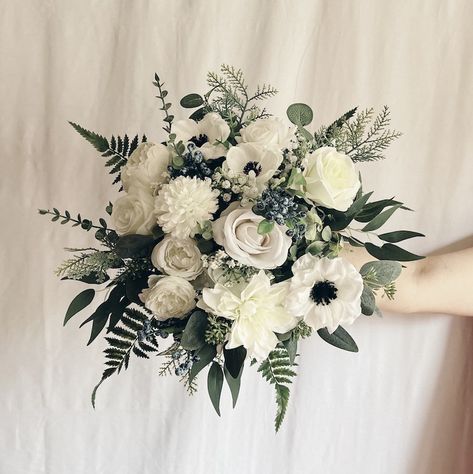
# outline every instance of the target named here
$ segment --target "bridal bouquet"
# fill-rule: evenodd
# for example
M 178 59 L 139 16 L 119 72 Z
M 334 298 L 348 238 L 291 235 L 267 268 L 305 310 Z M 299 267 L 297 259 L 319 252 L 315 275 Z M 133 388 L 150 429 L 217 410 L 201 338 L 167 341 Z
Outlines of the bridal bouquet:
M 219 73 L 208 73 L 209 91 L 202 95 L 195 93 L 184 96 L 179 103 L 183 109 L 195 109 L 189 118 L 176 119 L 163 82 L 156 74 L 154 84 L 164 117 L 165 140 L 154 143 L 144 137 L 113 136 L 108 139 L 71 122 L 72 127 L 104 157 L 121 195 L 105 209 L 110 218 L 96 222 L 55 209 L 38 211 L 63 224 L 70 223 L 94 234 L 102 248 L 72 248 L 73 255 L 60 266 L 56 273 L 65 280 L 76 280 L 106 289 L 106 297 L 81 325 L 91 324 L 89 344 L 105 331 L 105 370 L 91 397 L 94 405 L 97 388 L 105 379 L 127 368 L 132 357 L 147 359 L 157 356 L 163 358 L 160 374 L 176 374 L 192 394 L 196 389 L 196 379 L 205 373 L 210 400 L 218 414 L 223 384 L 228 385 L 235 407 L 244 365 L 253 365 L 276 390 L 276 431 L 280 426 L 287 408 L 291 380 L 295 375 L 298 340 L 315 334 L 340 349 L 357 352 L 357 346 L 344 327 L 353 323 L 360 315 L 380 314 L 375 303 L 376 292 L 393 299 L 402 262 L 422 258 L 395 245 L 399 241 L 422 235 L 412 231 L 376 232 L 397 209 L 408 209 L 396 199 L 369 200 L 373 192 L 364 192 L 356 163 L 381 159 L 384 150 L 399 134 L 389 129 L 389 111 L 385 107 L 377 116 L 372 109 L 359 112 L 353 108 L 331 124 L 315 131 L 307 129 L 314 117 L 310 107 L 297 102 L 287 108 L 288 121 L 269 114 L 260 104 L 278 91 L 265 84 L 251 93 L 240 70 L 223 64 Z M 97 290 L 89 288 L 76 295 L 67 310 L 64 323 L 92 303 Z M 364 247 L 375 258 L 358 270 L 340 254 L 355 246 Z

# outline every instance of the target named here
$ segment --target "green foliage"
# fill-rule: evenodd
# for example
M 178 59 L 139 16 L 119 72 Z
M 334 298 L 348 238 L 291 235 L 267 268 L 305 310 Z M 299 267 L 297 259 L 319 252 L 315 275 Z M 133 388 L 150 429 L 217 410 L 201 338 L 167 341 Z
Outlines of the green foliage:
M 425 235 L 418 232 L 402 230 L 400 231 L 395 231 L 382 234 L 378 235 L 380 239 L 390 243 L 395 243 L 416 237 L 425 237 Z
M 290 121 L 297 126 L 301 128 L 311 123 L 313 119 L 313 112 L 311 108 L 307 105 L 302 103 L 296 103 L 290 105 L 287 110 L 287 115 Z
M 90 131 L 75 123 L 69 122 L 72 127 L 98 151 L 102 154 L 102 157 L 109 159 L 105 162 L 105 166 L 112 169 L 108 172 L 111 174 L 117 174 L 113 182 L 114 185 L 120 181 L 120 169 L 126 164 L 129 157 L 137 147 L 139 143 L 139 139 L 138 135 L 131 139 L 125 134 L 123 137 L 119 136 L 112 136 L 110 140 L 94 132 Z M 140 142 L 146 142 L 147 138 L 144 134 Z
M 217 362 L 213 362 L 209 370 L 207 382 L 208 392 L 213 406 L 218 415 L 220 416 L 220 401 L 221 393 L 223 385 L 223 381 L 224 375 L 221 366 Z
M 292 367 L 293 365 L 290 360 L 287 350 L 283 347 L 278 347 L 272 351 L 259 367 L 258 370 L 269 383 L 274 385 L 276 393 L 276 397 L 277 411 L 275 419 L 275 425 L 276 431 L 278 431 L 284 418 L 287 408 L 290 392 L 288 384 L 292 383 L 291 377 L 297 376 Z
M 326 328 L 319 329 L 317 332 L 320 337 L 326 342 L 338 348 L 351 352 L 358 352 L 358 348 L 354 340 L 346 330 L 340 326 L 331 334 Z
M 191 93 L 183 97 L 180 101 L 180 105 L 185 108 L 195 108 L 199 107 L 204 104 L 204 100 L 200 95 L 195 93 Z
M 293 333 L 297 340 L 301 338 L 304 339 L 311 336 L 313 331 L 311 327 L 306 324 L 305 322 L 301 320 L 298 324 L 293 330 Z
M 365 245 L 366 250 L 374 257 L 380 260 L 393 260 L 401 262 L 408 261 L 412 261 L 419 260 L 425 258 L 424 256 L 420 256 L 412 253 L 401 248 L 396 245 L 388 243 L 384 244 L 380 247 L 368 242 Z
M 225 367 L 233 378 L 237 378 L 241 374 L 247 354 L 247 350 L 242 346 L 241 346 L 231 349 L 224 348 Z
M 73 257 L 65 260 L 57 269 L 55 273 L 59 277 L 86 282 L 91 282 L 99 284 L 104 282 L 109 279 L 107 272 L 109 269 L 116 268 L 121 265 L 122 261 L 113 251 L 102 251 L 93 249 L 73 256 Z
M 207 315 L 204 311 L 196 310 L 191 315 L 186 325 L 182 335 L 181 342 L 182 347 L 187 350 L 196 350 L 201 348 L 205 343 L 205 334 L 208 326 L 207 319 Z
M 67 309 L 63 325 L 65 325 L 68 321 L 70 319 L 76 314 L 81 311 L 86 307 L 92 302 L 95 295 L 95 289 L 86 289 L 77 295 L 72 301 Z
M 208 319 L 208 326 L 205 333 L 205 341 L 209 344 L 216 346 L 223 344 L 225 342 L 227 334 L 230 332 L 232 324 L 231 321 L 225 318 L 216 316 L 212 314 L 208 314 L 207 321 Z
M 384 152 L 394 140 L 402 136 L 399 132 L 389 129 L 390 121 L 390 112 L 388 107 L 384 106 L 379 114 L 375 115 L 374 109 L 370 108 L 355 115 L 356 108 L 349 111 L 328 127 L 321 128 L 315 135 L 316 146 L 334 146 L 338 150 L 347 154 L 355 161 L 372 161 L 384 158 Z
M 257 230 L 258 234 L 263 235 L 270 233 L 273 230 L 274 226 L 274 221 L 270 221 L 266 219 L 263 219 L 258 225 Z
M 120 320 L 120 325 L 113 328 L 110 332 L 113 335 L 105 338 L 109 346 L 104 351 L 106 361 L 105 363 L 106 367 L 99 382 L 93 390 L 91 399 L 93 407 L 95 408 L 95 400 L 97 391 L 100 386 L 107 378 L 116 373 L 120 373 L 121 369 L 127 369 L 132 351 L 137 357 L 148 358 L 147 353 L 155 353 L 158 349 L 156 345 L 150 342 L 143 341 L 139 341 L 137 333 L 143 328 L 143 323 L 148 317 L 140 311 L 128 307 Z
M 167 97 L 168 91 L 164 89 L 164 82 L 161 82 L 159 76 L 155 73 L 153 84 L 158 90 L 158 95 L 155 97 L 160 100 L 162 105 L 160 110 L 164 112 L 165 116 L 164 121 L 167 124 L 162 128 L 169 134 L 171 133 L 172 123 L 174 119 L 174 115 L 169 114 L 169 110 L 172 105 L 170 102 L 166 102 L 165 98 Z

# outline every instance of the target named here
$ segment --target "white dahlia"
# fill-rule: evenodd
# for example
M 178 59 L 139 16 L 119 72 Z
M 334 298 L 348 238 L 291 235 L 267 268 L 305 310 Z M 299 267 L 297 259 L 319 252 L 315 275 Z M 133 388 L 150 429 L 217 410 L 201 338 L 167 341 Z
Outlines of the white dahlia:
M 253 276 L 246 286 L 228 288 L 218 282 L 213 289 L 203 288 L 202 299 L 198 302 L 198 306 L 215 314 L 233 321 L 227 345 L 228 349 L 244 346 L 247 350 L 249 356 L 258 360 L 264 360 L 275 347 L 279 341 L 275 333 L 284 333 L 294 328 L 298 324 L 298 319 L 292 316 L 284 306 L 284 302 L 287 296 L 288 284 L 282 283 L 271 285 L 270 280 L 263 270 Z
M 302 316 L 307 324 L 315 330 L 326 327 L 331 334 L 340 325 L 353 323 L 361 313 L 361 296 L 363 289 L 363 281 L 361 276 L 352 264 L 341 258 L 319 258 L 306 253 L 296 261 L 292 267 L 293 278 L 291 278 L 286 304 L 287 309 L 295 316 Z
M 170 233 L 177 238 L 182 239 L 189 237 L 193 237 L 199 229 L 199 225 L 211 219 L 213 213 L 218 209 L 218 191 L 211 188 L 211 182 L 209 179 L 203 180 L 200 179 L 180 176 L 167 184 L 163 185 L 155 200 L 155 211 L 158 223 L 162 228 L 165 233 Z

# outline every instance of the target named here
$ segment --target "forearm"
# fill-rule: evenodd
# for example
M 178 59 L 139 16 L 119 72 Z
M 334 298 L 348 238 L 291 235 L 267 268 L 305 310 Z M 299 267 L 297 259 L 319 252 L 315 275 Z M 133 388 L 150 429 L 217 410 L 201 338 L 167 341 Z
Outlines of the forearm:
M 465 250 L 429 257 L 419 261 L 403 263 L 405 267 L 396 282 L 397 290 L 393 301 L 377 294 L 377 304 L 383 310 L 406 313 L 428 312 L 433 313 L 443 313 L 467 316 L 473 316 L 473 247 Z M 358 270 L 364 263 L 375 260 L 362 248 L 347 247 L 341 255 L 352 262 Z

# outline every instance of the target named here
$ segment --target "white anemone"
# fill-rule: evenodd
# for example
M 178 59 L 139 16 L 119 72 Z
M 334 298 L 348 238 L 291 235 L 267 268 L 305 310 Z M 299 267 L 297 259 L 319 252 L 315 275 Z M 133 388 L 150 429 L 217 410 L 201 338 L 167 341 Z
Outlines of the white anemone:
M 331 332 L 335 331 L 339 325 L 350 324 L 361 314 L 361 296 L 363 288 L 363 281 L 361 276 L 352 264 L 341 258 L 319 258 L 306 253 L 296 261 L 292 267 L 293 277 L 290 281 L 290 285 L 286 305 L 287 309 L 295 316 L 302 316 L 307 324 L 315 330 L 326 327 Z

